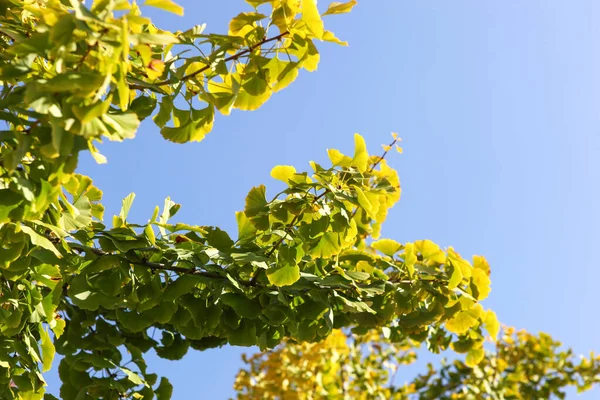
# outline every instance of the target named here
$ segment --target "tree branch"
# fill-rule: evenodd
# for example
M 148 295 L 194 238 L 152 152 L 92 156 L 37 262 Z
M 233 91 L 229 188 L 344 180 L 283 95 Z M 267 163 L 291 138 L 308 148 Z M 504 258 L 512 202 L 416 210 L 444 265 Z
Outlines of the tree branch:
M 200 276 L 213 279 L 225 279 L 227 278 L 218 274 L 200 270 L 193 268 L 186 268 L 168 265 L 163 263 L 157 263 L 144 260 L 145 261 L 134 261 L 127 259 L 127 262 L 136 265 L 145 267 L 154 270 L 172 271 L 184 275 L 191 275 Z M 68 242 L 69 246 L 73 249 L 85 252 L 90 252 L 99 257 L 103 257 L 113 255 L 100 249 L 82 245 L 76 243 Z
M 227 62 L 236 60 L 242 56 L 252 52 L 257 48 L 263 45 L 273 41 L 280 40 L 290 32 L 286 31 L 276 36 L 269 38 L 267 38 L 225 59 L 224 61 Z M 188 80 L 202 73 L 211 68 L 211 65 L 207 65 L 202 68 L 190 74 L 186 75 L 179 79 L 175 80 L 170 79 L 161 81 L 154 83 L 148 83 L 155 86 L 163 86 L 180 82 Z M 141 90 L 146 88 L 139 85 L 131 84 L 128 86 L 132 89 Z

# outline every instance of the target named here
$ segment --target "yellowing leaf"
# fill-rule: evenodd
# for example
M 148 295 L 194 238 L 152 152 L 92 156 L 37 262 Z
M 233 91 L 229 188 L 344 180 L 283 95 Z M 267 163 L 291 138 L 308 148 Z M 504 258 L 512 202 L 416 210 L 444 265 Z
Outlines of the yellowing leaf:
M 408 270 L 411 277 L 414 273 L 414 266 L 417 261 L 417 257 L 415 247 L 416 246 L 412 243 L 409 243 L 405 244 L 403 257 L 404 259 L 404 263 Z
M 322 40 L 338 44 L 342 46 L 348 46 L 348 42 L 340 40 L 330 31 L 325 31 L 323 35 Z
M 400 250 L 401 246 L 399 243 L 391 239 L 383 239 L 373 242 L 371 246 L 377 250 L 389 256 L 393 256 L 397 252 Z
M 317 39 L 322 39 L 324 32 L 324 25 L 318 10 L 316 0 L 302 0 L 302 19 L 306 24 L 308 28 Z
M 288 182 L 293 175 L 296 174 L 296 169 L 292 166 L 282 165 L 278 165 L 280 166 L 277 166 L 272 169 L 270 174 L 272 178 L 280 180 L 284 182 L 284 183 L 288 183 Z
M 372 214 L 373 208 L 372 204 L 371 203 L 361 188 L 357 187 L 353 188 L 355 189 L 357 195 L 357 199 L 360 206 L 370 215 Z
M 466 278 L 470 278 L 472 274 L 473 269 L 469 263 L 461 257 L 459 253 L 457 253 L 452 247 L 448 247 L 447 256 L 448 262 L 452 264 L 455 267 L 460 269 L 463 277 Z
M 374 268 L 369 262 L 360 260 L 356 265 L 356 267 L 357 271 L 364 272 L 366 272 L 370 274 L 373 272 Z
M 471 281 L 476 288 L 478 293 L 477 300 L 482 300 L 488 297 L 491 290 L 490 286 L 491 284 L 491 280 L 483 270 L 478 268 L 472 270 L 473 273 Z
M 476 255 L 474 255 L 473 258 L 473 267 L 477 269 L 481 269 L 483 271 L 489 276 L 491 272 L 489 263 L 488 262 L 485 257 Z
M 255 28 L 255 22 L 260 20 L 266 18 L 266 16 L 262 14 L 255 12 L 248 12 L 244 13 L 241 13 L 232 19 L 229 24 L 229 35 L 235 36 L 244 37 Z
M 199 61 L 195 61 L 190 63 L 187 67 L 185 71 L 186 76 L 190 75 L 195 74 L 199 71 L 204 69 L 207 67 L 205 63 Z M 199 78 L 203 75 L 199 74 L 195 76 L 195 78 Z M 209 81 L 209 85 L 212 82 L 214 86 L 214 81 Z M 211 93 L 213 93 L 213 90 L 211 90 Z M 224 84 L 219 84 L 222 85 Z M 211 89 L 210 87 L 209 90 Z
M 356 0 L 352 0 L 345 3 L 338 2 L 334 2 L 330 4 L 326 12 L 322 14 L 323 16 L 328 15 L 347 13 L 351 11 L 354 6 L 358 4 Z
M 442 264 L 446 262 L 446 254 L 442 251 L 438 245 L 433 242 L 429 240 L 420 240 L 415 242 L 416 249 L 420 252 L 424 259 L 433 261 Z
M 398 153 L 403 154 L 403 148 L 399 146 L 395 146 Z
M 320 235 L 319 241 L 309 252 L 313 259 L 318 258 L 328 258 L 339 253 L 341 250 L 341 246 L 339 242 L 339 235 L 335 233 L 329 232 L 325 232 L 321 237 Z
M 472 368 L 473 367 L 477 366 L 483 359 L 485 354 L 483 349 L 482 347 L 479 347 L 475 348 L 471 348 L 468 352 L 466 358 L 466 365 Z
M 463 276 L 463 275 L 459 266 L 453 266 L 453 271 L 450 279 L 448 283 L 448 289 L 453 289 L 457 287 L 462 282 Z
M 39 331 L 41 339 L 42 361 L 43 365 L 42 366 L 42 372 L 46 372 L 51 369 L 53 360 L 55 355 L 55 348 L 51 339 L 47 331 L 43 328 L 41 324 L 40 325 Z
M 156 245 L 156 237 L 153 228 L 151 224 L 148 224 L 144 230 L 144 233 L 146 237 L 153 246 Z
M 246 90 L 240 90 L 236 98 L 234 103 L 234 107 L 241 110 L 250 111 L 255 110 L 261 107 L 270 98 L 273 93 L 271 89 L 267 87 L 265 91 L 261 94 L 253 95 L 249 94 Z
M 54 334 L 56 338 L 59 338 L 64 332 L 65 326 L 66 328 L 66 324 L 65 320 L 61 319 L 55 319 L 55 323 L 53 327 L 52 328 Z
M 491 310 L 487 310 L 484 314 L 483 319 L 484 326 L 485 328 L 493 339 L 496 340 L 500 330 L 500 324 L 495 313 Z
M 358 133 L 354 135 L 355 143 L 355 151 L 353 159 L 353 163 L 358 169 L 361 173 L 366 171 L 368 163 L 369 156 L 367 151 L 366 144 L 364 138 Z
M 143 5 L 148 6 L 159 8 L 164 10 L 178 15 L 183 16 L 184 13 L 184 9 L 172 0 L 146 0 Z
M 283 286 L 287 286 L 291 285 L 300 279 L 300 271 L 298 265 L 286 265 L 279 268 L 267 270 L 267 277 L 270 283 L 278 287 Z
M 472 316 L 470 312 L 466 311 L 459 311 L 453 318 L 446 322 L 446 329 L 449 331 L 460 335 L 466 333 L 470 328 L 474 327 L 477 323 L 477 319 Z
M 350 166 L 352 162 L 351 158 L 343 154 L 339 151 L 335 149 L 328 149 L 327 152 L 333 166 L 337 166 L 344 167 Z

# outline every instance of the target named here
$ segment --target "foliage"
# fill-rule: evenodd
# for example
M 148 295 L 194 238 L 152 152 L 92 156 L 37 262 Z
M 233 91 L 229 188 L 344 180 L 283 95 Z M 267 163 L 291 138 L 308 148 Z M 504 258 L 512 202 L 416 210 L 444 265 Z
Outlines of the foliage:
M 600 381 L 600 357 L 594 355 L 576 360 L 571 349 L 561 351 L 560 344 L 546 334 L 533 335 L 524 331 L 515 332 L 513 328 L 505 328 L 493 351 L 481 351 L 482 358 L 477 365 L 470 365 L 469 355 L 465 361 L 443 362 L 439 370 L 429 363 L 427 373 L 418 376 L 406 384 L 399 386 L 394 383 L 399 367 L 410 364 L 416 360 L 415 350 L 419 343 L 406 339 L 396 342 L 390 341 L 385 332 L 375 330 L 363 335 L 345 334 L 340 330 L 336 330 L 326 339 L 317 343 L 298 343 L 288 340 L 275 349 L 256 354 L 249 358 L 243 357 L 248 369 L 241 369 L 234 385 L 238 399 L 267 399 L 304 400 L 330 398 L 335 399 L 417 399 L 425 400 L 450 399 L 548 399 L 565 398 L 565 387 L 574 386 L 580 391 L 587 390 Z
M 381 331 L 373 330 L 364 335 L 346 334 L 341 330 L 336 329 L 324 340 L 314 343 L 301 343 L 286 341 L 275 349 L 256 354 L 248 358 L 244 355 L 243 360 L 248 366 L 248 370 L 242 369 L 238 374 L 234 385 L 238 399 L 271 399 L 302 400 L 331 398 L 340 399 L 392 399 L 393 388 L 389 384 L 393 374 L 389 373 L 401 365 L 411 364 L 416 358 L 415 343 L 409 339 L 396 343 L 391 342 Z
M 312 171 L 299 173 L 291 166 L 274 167 L 272 176 L 286 183 L 287 188 L 268 201 L 264 185 L 253 188 L 247 196 L 245 210 L 237 214 L 239 229 L 236 240 L 220 228 L 169 222 L 181 206 L 167 199 L 161 212 L 158 207 L 145 225 L 127 220 L 135 195 L 124 198 L 122 210 L 109 227 L 103 221 L 102 193 L 88 177 L 75 173 L 79 152 L 89 150 L 98 162 L 106 161 L 95 146 L 103 139 L 118 141 L 134 137 L 141 121 L 151 116 L 165 138 L 175 142 L 199 141 L 212 129 L 215 111 L 228 115 L 232 109 L 254 110 L 293 81 L 299 69 L 316 70 L 319 59 L 315 39 L 344 44 L 325 28 L 315 0 L 247 0 L 256 9 L 233 17 L 227 35 L 205 34 L 201 25 L 183 32 L 163 31 L 142 15 L 138 4 L 125 0 L 95 0 L 89 7 L 77 0 L 0 0 L 0 102 L 6 130 L 0 132 L 0 398 L 40 399 L 44 394 L 43 372 L 50 370 L 55 352 L 63 355 L 59 368 L 62 399 L 170 398 L 172 388 L 168 380 L 149 372 L 142 355 L 153 348 L 160 357 L 172 360 L 182 358 L 190 348 L 201 349 L 228 344 L 271 348 L 287 337 L 310 342 L 329 336 L 333 329 L 350 326 L 365 330 L 385 325 L 391 338 L 428 339 L 432 352 L 446 348 L 451 342 L 468 343 L 475 349 L 483 342 L 484 328 L 493 335 L 497 329 L 495 315 L 478 304 L 490 291 L 486 260 L 476 256 L 472 265 L 452 249 L 443 250 L 428 240 L 400 244 L 386 238 L 375 242 L 388 211 L 400 197 L 399 179 L 383 158 L 396 138 L 381 157 L 368 154 L 363 138 L 357 135 L 353 157 L 330 149 L 331 167 L 311 163 Z M 147 0 L 144 4 L 180 14 L 183 10 L 170 0 Z M 332 3 L 322 16 L 349 12 L 356 2 Z

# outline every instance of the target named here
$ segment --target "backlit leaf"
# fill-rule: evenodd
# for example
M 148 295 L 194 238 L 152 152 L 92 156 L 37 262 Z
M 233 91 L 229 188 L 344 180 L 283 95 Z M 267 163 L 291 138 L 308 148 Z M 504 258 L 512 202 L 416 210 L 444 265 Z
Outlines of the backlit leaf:
M 322 39 L 324 31 L 324 25 L 317 7 L 317 0 L 302 0 L 302 19 L 316 38 Z
M 289 179 L 295 174 L 296 174 L 296 170 L 293 166 L 281 165 L 280 165 L 273 168 L 270 175 L 275 179 L 277 179 L 283 181 L 284 183 L 288 183 Z
M 184 15 L 184 8 L 178 5 L 172 0 L 145 0 L 143 5 L 150 6 L 162 9 L 169 12 L 182 16 Z
M 267 276 L 270 283 L 276 286 L 288 286 L 293 284 L 300 279 L 300 271 L 298 265 L 285 265 L 280 267 L 272 269 L 267 270 Z
M 358 4 L 356 0 L 352 0 L 344 3 L 339 2 L 335 2 L 331 3 L 325 13 L 322 14 L 323 16 L 328 15 L 346 13 L 350 12 L 354 6 Z

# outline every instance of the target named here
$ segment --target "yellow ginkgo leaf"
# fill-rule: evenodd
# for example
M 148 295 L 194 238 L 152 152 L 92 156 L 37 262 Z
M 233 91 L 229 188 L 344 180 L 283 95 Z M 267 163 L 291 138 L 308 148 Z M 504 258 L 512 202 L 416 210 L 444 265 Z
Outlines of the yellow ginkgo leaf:
M 465 364 L 470 367 L 472 368 L 476 366 L 483 360 L 485 353 L 483 348 L 482 347 L 479 347 L 475 348 L 471 348 L 468 352 L 466 358 Z
M 442 264 L 446 262 L 446 254 L 442 251 L 438 245 L 433 242 L 429 240 L 419 240 L 415 242 L 416 249 L 420 252 L 424 259 L 433 261 Z
M 483 317 L 484 326 L 485 328 L 493 339 L 496 340 L 500 330 L 500 324 L 494 311 L 490 310 L 486 310 Z
M 146 73 L 149 79 L 153 79 L 151 80 L 158 79 L 163 74 L 165 67 L 164 63 L 161 60 L 153 59 L 147 64 L 146 69 Z
M 296 174 L 296 170 L 293 166 L 283 165 L 278 165 L 280 166 L 275 166 L 271 171 L 270 175 L 275 179 L 277 179 L 283 181 L 284 183 L 288 183 L 289 179 L 295 174 Z
M 361 173 L 366 171 L 368 163 L 369 156 L 367 151 L 366 144 L 364 138 L 360 134 L 356 133 L 354 136 L 355 142 L 355 151 L 353 159 L 353 163 L 358 169 Z
M 183 16 L 184 13 L 184 9 L 173 1 L 171 0 L 146 0 L 144 3 L 145 6 L 151 6 L 162 9 L 180 16 Z
M 335 149 L 328 149 L 327 152 L 333 166 L 337 166 L 344 167 L 350 166 L 352 162 L 352 159 L 339 151 Z
M 460 335 L 466 333 L 468 330 L 476 325 L 478 321 L 472 315 L 468 310 L 464 310 L 457 313 L 453 318 L 446 322 L 446 329 L 450 332 L 455 333 Z
M 489 276 L 491 272 L 489 263 L 488 262 L 485 257 L 476 255 L 474 255 L 473 258 L 473 264 L 474 268 L 479 269 L 483 271 Z
M 478 268 L 472 269 L 472 276 L 471 280 L 472 284 L 476 287 L 478 295 L 477 296 L 477 300 L 482 300 L 488 297 L 491 290 L 490 286 L 491 284 L 491 280 L 483 270 Z
M 302 0 L 302 19 L 306 24 L 308 28 L 313 34 L 316 38 L 321 39 L 323 38 L 324 30 L 324 25 L 317 7 L 317 0 Z

